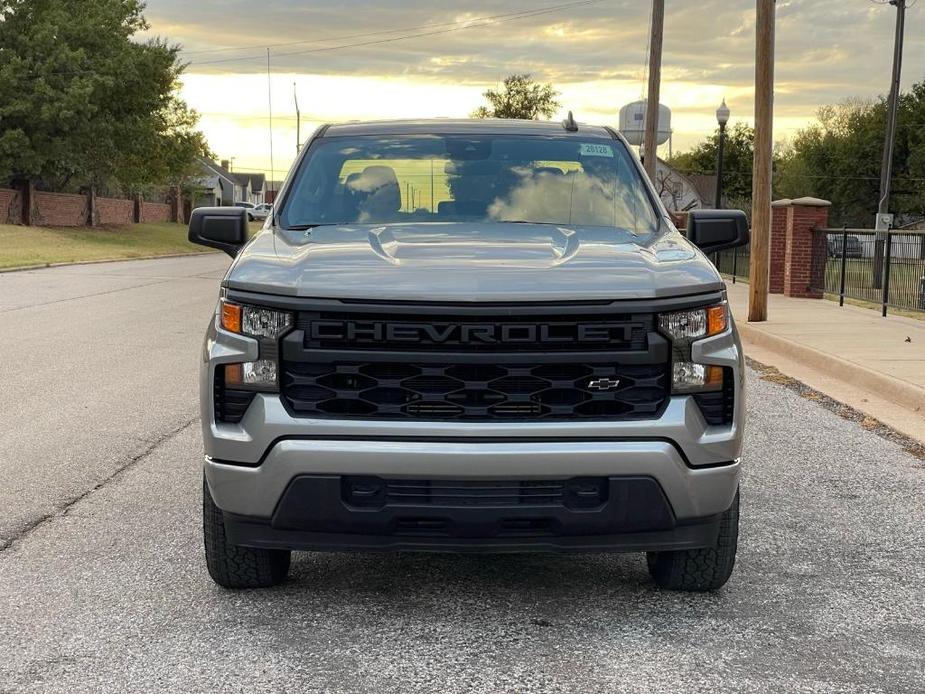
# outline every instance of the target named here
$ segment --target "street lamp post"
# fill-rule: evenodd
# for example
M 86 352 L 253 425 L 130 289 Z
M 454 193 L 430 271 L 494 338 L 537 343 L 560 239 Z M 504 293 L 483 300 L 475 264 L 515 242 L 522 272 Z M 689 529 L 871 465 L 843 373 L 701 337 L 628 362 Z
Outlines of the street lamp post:
M 723 179 L 723 174 L 724 154 L 726 134 L 726 126 L 730 117 L 730 111 L 724 100 L 716 112 L 717 121 L 720 129 L 719 138 L 717 162 L 717 174 L 715 204 L 715 209 L 722 209 Z

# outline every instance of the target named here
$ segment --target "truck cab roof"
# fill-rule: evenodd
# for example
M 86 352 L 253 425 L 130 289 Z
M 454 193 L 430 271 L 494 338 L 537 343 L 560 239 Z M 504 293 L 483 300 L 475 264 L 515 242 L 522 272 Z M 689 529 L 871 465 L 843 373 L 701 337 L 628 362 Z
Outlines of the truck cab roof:
M 417 119 L 362 121 L 355 121 L 326 125 L 322 137 L 434 134 L 453 134 L 496 135 L 500 134 L 566 136 L 586 138 L 590 137 L 612 139 L 620 139 L 616 132 L 605 127 L 578 123 L 578 131 L 568 131 L 560 121 L 544 121 L 513 119 L 468 119 L 435 118 L 431 119 Z

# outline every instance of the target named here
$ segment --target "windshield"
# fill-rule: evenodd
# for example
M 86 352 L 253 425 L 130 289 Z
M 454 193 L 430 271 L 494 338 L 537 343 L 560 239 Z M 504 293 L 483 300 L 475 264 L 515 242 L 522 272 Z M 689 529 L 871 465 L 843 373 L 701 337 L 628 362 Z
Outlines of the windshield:
M 372 136 L 322 139 L 314 143 L 300 166 L 278 214 L 280 226 L 287 228 L 321 225 L 376 225 L 396 223 L 459 222 L 525 222 L 564 225 L 618 227 L 642 234 L 656 230 L 656 215 L 627 149 L 616 139 L 524 136 L 447 136 Z

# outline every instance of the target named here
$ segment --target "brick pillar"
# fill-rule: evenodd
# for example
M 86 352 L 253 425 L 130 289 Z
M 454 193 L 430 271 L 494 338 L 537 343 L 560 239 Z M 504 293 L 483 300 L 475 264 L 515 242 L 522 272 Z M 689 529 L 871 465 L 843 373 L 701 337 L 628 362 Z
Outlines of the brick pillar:
M 786 296 L 808 298 L 823 298 L 823 291 L 810 286 L 822 287 L 822 276 L 813 278 L 813 273 L 824 273 L 826 257 L 825 235 L 812 233 L 816 227 L 827 227 L 830 202 L 813 198 L 801 198 L 792 201 L 787 209 L 787 219 L 784 255 L 784 281 L 783 292 Z
M 784 278 L 786 238 L 789 209 L 793 201 L 787 199 L 772 202 L 772 215 L 769 264 L 769 292 L 773 294 L 784 294 Z

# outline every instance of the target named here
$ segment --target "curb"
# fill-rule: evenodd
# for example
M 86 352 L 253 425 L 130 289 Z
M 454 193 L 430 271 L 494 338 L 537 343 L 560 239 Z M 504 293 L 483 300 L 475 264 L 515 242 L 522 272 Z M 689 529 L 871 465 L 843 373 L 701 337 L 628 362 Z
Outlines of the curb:
M 875 393 L 913 412 L 925 412 L 925 389 L 916 386 L 896 378 L 779 336 L 765 332 L 745 322 L 736 324 L 743 341 L 801 362 L 810 367 L 826 375 Z
M 125 262 L 148 260 L 167 258 L 178 258 L 220 254 L 220 251 L 196 251 L 198 252 L 168 254 L 144 256 L 127 258 L 111 258 L 81 261 L 37 264 L 24 266 L 16 266 L 8 268 L 0 268 L 0 274 L 61 267 L 102 264 L 106 263 Z

